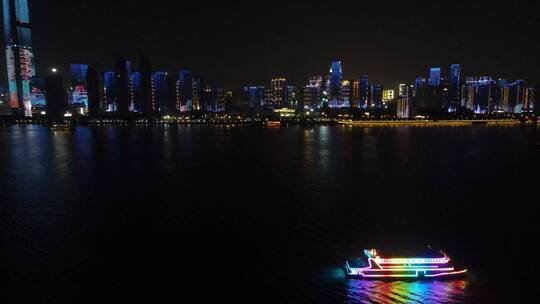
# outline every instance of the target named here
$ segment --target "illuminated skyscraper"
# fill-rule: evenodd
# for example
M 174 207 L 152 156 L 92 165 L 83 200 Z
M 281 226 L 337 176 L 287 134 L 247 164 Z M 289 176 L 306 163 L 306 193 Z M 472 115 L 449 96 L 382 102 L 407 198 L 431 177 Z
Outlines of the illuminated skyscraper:
M 130 84 L 131 66 L 131 62 L 122 58 L 118 58 L 116 64 L 115 68 L 116 84 L 116 97 L 117 107 L 116 111 L 123 115 L 129 113 L 131 100 L 130 97 Z
M 471 77 L 467 77 L 466 83 L 462 86 L 462 105 L 476 114 L 487 114 L 498 110 L 498 103 L 497 98 L 498 92 L 497 85 L 497 81 L 493 80 L 490 76 L 484 76 L 479 78 Z
M 287 80 L 284 78 L 276 78 L 271 80 L 270 93 L 269 99 L 265 101 L 268 108 L 278 109 L 284 106 L 287 99 Z
M 179 72 L 179 88 L 180 108 L 181 112 L 184 112 L 193 110 L 193 82 L 192 84 L 193 79 L 190 71 L 184 69 Z
M 296 86 L 288 85 L 286 88 L 286 98 L 285 102 L 286 102 L 285 106 L 291 108 L 295 108 L 299 105 L 300 99 L 300 95 L 301 95 L 299 90 Z
M 409 103 L 410 99 L 407 97 L 399 97 L 397 100 L 397 117 L 401 119 L 408 119 L 410 114 L 409 111 Z
M 8 79 L 9 102 L 10 108 L 26 116 L 32 116 L 30 81 L 31 77 L 35 76 L 34 56 L 32 47 L 30 22 L 28 5 L 27 0 L 3 0 L 3 15 L 5 36 L 4 39 L 6 55 Z
M 263 105 L 264 101 L 264 95 L 265 87 L 263 86 L 253 86 L 249 87 L 244 87 L 244 94 L 250 108 L 259 108 Z
M 303 87 L 302 97 L 303 101 L 303 106 L 307 109 L 317 109 L 321 107 L 322 100 L 323 94 L 325 90 L 324 81 L 323 77 L 319 76 L 313 76 L 309 78 L 309 84 Z
M 45 79 L 40 77 L 32 77 L 30 80 L 30 85 L 31 93 L 30 95 L 33 113 L 39 113 L 45 109 L 46 104 Z
M 217 92 L 216 87 L 212 84 L 205 84 L 203 90 L 203 94 L 202 98 L 204 107 L 204 110 L 208 112 L 217 112 Z
M 154 72 L 152 75 L 152 101 L 153 107 L 155 112 L 162 115 L 166 114 L 166 107 L 168 90 L 167 85 L 167 72 Z
M 368 108 L 370 105 L 369 103 L 370 99 L 370 95 L 369 76 L 367 75 L 362 75 L 360 79 L 360 107 L 364 108 Z
M 203 87 L 204 89 L 203 81 L 202 77 L 198 76 L 194 76 L 192 80 L 192 86 L 193 106 L 193 110 L 199 111 L 204 109 L 203 98 Z
M 352 81 L 352 99 L 353 97 L 352 103 L 352 107 L 357 108 L 360 100 L 360 81 L 356 80 Z
M 398 97 L 409 97 L 409 86 L 406 84 L 399 84 L 398 89 Z
M 525 80 L 516 80 L 515 82 L 508 85 L 509 89 L 508 91 L 508 95 L 507 112 L 516 113 L 521 113 L 523 109 L 525 98 Z
M 382 101 L 385 102 L 389 102 L 393 100 L 394 100 L 395 96 L 395 91 L 393 90 L 384 90 L 383 93 Z
M 226 100 L 226 93 L 224 89 L 222 88 L 216 88 L 216 94 L 217 112 L 224 112 L 225 110 L 226 104 L 225 106 Z
M 341 108 L 344 107 L 352 107 L 353 105 L 353 89 L 352 85 L 353 81 L 345 80 L 343 80 L 340 89 L 340 98 L 339 102 L 337 106 Z
M 372 85 L 371 88 L 371 102 L 370 100 L 371 107 L 379 109 L 383 107 L 383 93 L 384 89 L 382 85 Z
M 115 74 L 113 71 L 107 71 L 103 73 L 103 98 L 101 99 L 103 102 L 102 108 L 107 112 L 113 112 L 117 111 L 116 87 Z
M 172 75 L 167 77 L 167 96 L 166 111 L 165 111 L 167 115 L 178 115 L 180 107 L 179 88 L 179 82 L 178 75 Z
M 341 99 L 341 87 L 343 79 L 343 72 L 341 62 L 336 60 L 331 62 L 331 66 L 328 81 L 328 90 L 330 102 L 332 104 L 338 104 Z
M 523 108 L 523 111 L 530 112 L 528 111 L 533 111 L 534 104 L 536 99 L 536 91 L 534 87 L 527 87 L 525 91 L 525 100 Z
M 401 119 L 406 119 L 410 117 L 412 113 L 411 108 L 412 108 L 411 101 L 412 91 L 414 90 L 414 86 L 410 86 L 406 84 L 399 84 L 398 94 L 397 101 L 397 117 Z
M 484 114 L 492 112 L 494 105 L 494 99 L 496 91 L 496 82 L 491 77 L 487 76 L 483 76 L 476 81 L 475 88 L 475 92 L 473 104 L 474 105 L 472 110 L 477 114 Z
M 141 81 L 141 72 L 132 72 L 129 77 L 130 79 L 130 83 L 129 87 L 130 93 L 130 102 L 129 107 L 131 112 L 142 113 L 143 111 L 143 101 Z
M 427 83 L 431 86 L 439 86 L 441 81 L 441 68 L 437 67 L 430 69 L 429 83 Z
M 88 109 L 88 97 L 87 84 L 88 64 L 71 64 L 70 68 L 71 72 L 71 84 L 70 97 L 69 95 L 71 105 L 76 106 L 79 108 L 83 109 L 84 113 L 86 113 Z
M 460 95 L 459 97 L 461 84 L 460 85 L 461 73 L 461 68 L 459 64 L 453 64 L 450 68 L 450 90 L 448 95 L 449 99 L 449 109 L 452 111 L 458 110 L 457 109 L 460 104 Z

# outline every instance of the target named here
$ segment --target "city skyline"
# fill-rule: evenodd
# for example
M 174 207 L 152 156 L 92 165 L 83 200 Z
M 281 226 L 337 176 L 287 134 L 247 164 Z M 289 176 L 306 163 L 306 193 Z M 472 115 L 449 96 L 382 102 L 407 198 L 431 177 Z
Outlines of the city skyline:
M 294 109 L 302 116 L 315 112 L 324 116 L 329 109 L 369 110 L 367 114 L 385 118 L 446 117 L 450 113 L 456 117 L 469 117 L 473 114 L 520 114 L 538 110 L 538 82 L 522 77 L 511 78 L 501 77 L 501 73 L 489 74 L 485 72 L 473 74 L 463 69 L 463 64 L 454 62 L 448 65 L 430 65 L 428 74 L 418 73 L 414 81 L 410 78 L 394 81 L 392 85 L 386 85 L 371 74 L 345 72 L 347 67 L 340 57 L 332 57 L 328 73 L 312 73 L 299 79 L 276 71 L 271 79 L 257 82 L 248 74 L 236 87 L 228 87 L 223 83 L 212 81 L 216 77 L 200 71 L 184 68 L 170 73 L 172 67 L 162 68 L 148 56 L 143 31 L 137 35 L 135 48 L 139 56 L 138 61 L 129 53 L 116 55 L 114 65 L 97 64 L 87 61 L 69 61 L 69 68 L 54 66 L 40 73 L 36 73 L 30 21 L 30 11 L 27 0 L 3 0 L 3 11 L 7 85 L 1 96 L 2 113 L 10 112 L 27 117 L 51 115 L 58 118 L 85 115 L 94 116 L 109 113 L 125 116 L 135 114 L 147 117 L 176 115 L 192 111 L 212 113 L 239 111 L 249 115 L 262 111 L 278 113 L 280 109 Z M 126 8 L 128 13 L 135 12 L 145 5 L 133 5 Z M 127 32 L 117 37 L 128 38 Z M 318 62 L 311 62 L 314 67 L 319 66 Z M 208 13 L 216 7 L 209 7 Z M 252 71 L 259 71 L 255 65 Z M 357 111 L 355 118 L 360 118 Z
M 269 85 L 245 86 L 240 90 L 231 91 L 208 82 L 204 78 L 186 69 L 171 74 L 161 71 L 153 71 L 146 56 L 137 65 L 129 60 L 118 58 L 114 70 L 99 72 L 86 63 L 71 63 L 68 75 L 54 68 L 46 74 L 29 78 L 29 113 L 8 102 L 8 107 L 27 117 L 44 116 L 52 109 L 56 116 L 90 115 L 95 116 L 107 113 L 124 116 L 130 114 L 142 115 L 143 117 L 174 116 L 195 111 L 211 113 L 227 113 L 236 110 L 248 115 L 269 111 L 289 115 L 290 111 L 280 112 L 286 108 L 292 109 L 302 116 L 311 111 L 312 118 L 332 109 L 366 110 L 378 117 L 407 119 L 419 116 L 436 117 L 469 117 L 473 114 L 489 115 L 496 114 L 518 114 L 537 111 L 539 84 L 529 85 L 522 79 L 495 79 L 490 76 L 462 76 L 461 64 L 452 64 L 448 70 L 438 67 L 430 67 L 426 77 L 420 76 L 413 82 L 402 81 L 394 88 L 370 82 L 369 74 L 356 79 L 344 79 L 343 74 L 343 63 L 338 60 L 331 61 L 328 75 L 311 76 L 303 85 L 298 85 L 284 78 L 272 78 Z M 52 88 L 51 96 L 65 96 L 58 99 L 49 97 L 46 91 Z M 50 87 L 48 83 L 58 83 L 56 87 Z M 360 118 L 357 110 L 354 118 Z

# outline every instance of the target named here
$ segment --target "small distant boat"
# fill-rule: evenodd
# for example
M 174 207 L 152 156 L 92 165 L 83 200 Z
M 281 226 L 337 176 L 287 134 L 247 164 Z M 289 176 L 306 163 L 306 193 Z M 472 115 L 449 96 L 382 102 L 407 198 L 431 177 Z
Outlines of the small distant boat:
M 385 253 L 381 253 L 374 249 L 364 251 L 364 257 L 347 261 L 345 267 L 348 276 L 353 277 L 368 278 L 434 278 L 459 276 L 466 273 L 468 269 L 459 269 L 454 266 L 450 257 L 443 252 L 430 249 L 420 252 L 416 252 L 398 256 Z
M 49 128 L 53 131 L 73 131 L 76 129 L 69 124 L 54 124 Z
M 281 126 L 281 122 L 279 121 L 267 121 L 267 125 L 270 126 Z

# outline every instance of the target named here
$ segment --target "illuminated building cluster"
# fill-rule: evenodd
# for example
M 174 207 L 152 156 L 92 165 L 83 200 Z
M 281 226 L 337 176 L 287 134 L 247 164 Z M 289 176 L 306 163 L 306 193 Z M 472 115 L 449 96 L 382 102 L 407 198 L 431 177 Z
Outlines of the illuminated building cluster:
M 245 104 L 252 108 L 278 109 L 283 107 L 296 108 L 300 110 L 322 112 L 326 110 L 353 109 L 379 114 L 379 117 L 394 117 L 400 119 L 407 119 L 419 117 L 458 115 L 520 114 L 532 111 L 537 98 L 536 87 L 527 87 L 522 79 L 511 83 L 502 78 L 496 81 L 489 77 L 472 77 L 462 78 L 461 66 L 457 63 L 450 66 L 448 78 L 444 76 L 444 70 L 439 67 L 430 68 L 428 77 L 418 77 L 414 84 L 400 83 L 396 89 L 385 89 L 382 85 L 370 83 L 369 75 L 363 75 L 356 79 L 344 79 L 341 61 L 331 61 L 329 76 L 310 76 L 306 85 L 299 87 L 289 84 L 285 84 L 288 80 L 281 78 L 272 80 L 269 87 L 260 85 L 247 87 L 243 89 Z M 296 99 L 290 98 L 291 94 L 297 94 Z
M 519 114 L 533 111 L 536 100 L 535 87 L 526 87 L 524 79 L 511 82 L 505 79 L 494 79 L 489 76 L 463 78 L 460 65 L 455 64 L 450 67 L 449 77 L 442 77 L 441 68 L 431 68 L 429 78 L 418 77 L 413 85 L 409 86 L 409 92 L 402 94 L 406 85 L 400 86 L 400 93 L 398 99 L 398 116 L 406 118 L 404 113 L 409 112 L 408 116 L 417 115 L 431 115 L 439 113 L 470 113 L 478 115 L 509 114 Z

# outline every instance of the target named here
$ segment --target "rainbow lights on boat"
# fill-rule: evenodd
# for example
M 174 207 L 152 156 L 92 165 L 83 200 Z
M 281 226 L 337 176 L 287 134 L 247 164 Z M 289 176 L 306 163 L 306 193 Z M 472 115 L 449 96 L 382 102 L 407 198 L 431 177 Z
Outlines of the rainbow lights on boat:
M 368 278 L 430 278 L 456 276 L 466 273 L 468 269 L 457 269 L 452 265 L 450 257 L 441 251 L 436 252 L 430 251 L 420 256 L 416 255 L 409 257 L 392 257 L 384 256 L 374 249 L 364 251 L 364 258 L 347 261 L 345 267 L 348 275 L 352 276 Z

